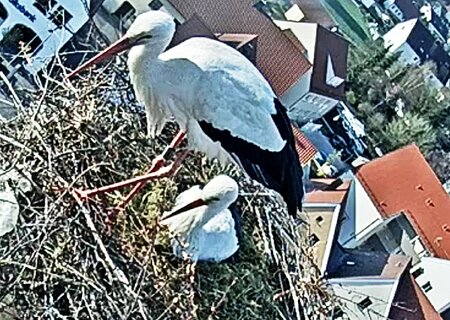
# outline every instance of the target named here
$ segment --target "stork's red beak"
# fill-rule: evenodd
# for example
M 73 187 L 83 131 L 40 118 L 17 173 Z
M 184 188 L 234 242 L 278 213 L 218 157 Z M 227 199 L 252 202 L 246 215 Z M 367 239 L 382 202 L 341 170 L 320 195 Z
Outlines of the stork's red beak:
M 171 212 L 168 215 L 162 218 L 164 219 L 161 220 L 165 220 L 183 212 L 184 212 L 197 208 L 201 206 L 206 205 L 206 203 L 203 199 L 199 198 Z
M 84 70 L 95 64 L 99 63 L 104 60 L 119 53 L 128 49 L 132 47 L 134 43 L 128 37 L 124 36 L 114 43 L 92 58 L 71 72 L 65 79 L 70 79 Z

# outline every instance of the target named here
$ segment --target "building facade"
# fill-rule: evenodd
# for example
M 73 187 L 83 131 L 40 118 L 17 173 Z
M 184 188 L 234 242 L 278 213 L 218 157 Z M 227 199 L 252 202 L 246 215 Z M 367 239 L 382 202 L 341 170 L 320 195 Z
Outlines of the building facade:
M 0 0 L 0 70 L 13 82 L 23 80 L 31 75 L 36 75 L 85 24 L 89 18 L 90 1 L 86 0 Z

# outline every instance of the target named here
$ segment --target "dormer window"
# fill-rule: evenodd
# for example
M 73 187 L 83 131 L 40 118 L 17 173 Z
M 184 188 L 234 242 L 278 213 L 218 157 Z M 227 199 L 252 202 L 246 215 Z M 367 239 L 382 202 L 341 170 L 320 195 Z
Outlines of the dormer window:
M 362 300 L 357 304 L 358 308 L 362 311 L 366 309 L 371 305 L 372 305 L 372 302 L 370 298 L 368 297 L 366 297 L 366 298 Z
M 162 5 L 161 1 L 157 0 L 155 0 L 151 1 L 148 5 L 152 10 L 158 10 L 162 8 L 163 7 L 163 3 Z
M 34 4 L 33 4 L 43 15 L 47 16 L 47 15 L 57 4 L 58 3 L 54 0 L 36 0 Z
M 319 242 L 319 239 L 317 235 L 315 234 L 311 234 L 309 237 L 309 245 L 312 246 L 313 246 Z
M 0 3 L 0 25 L 7 19 L 8 15 L 8 13 L 4 6 Z
M 344 81 L 344 79 L 336 75 L 335 72 L 333 62 L 331 58 L 331 55 L 328 55 L 327 63 L 326 78 L 326 84 L 335 88 L 336 88 L 341 85 Z
M 432 287 L 430 281 L 426 282 L 423 286 L 422 284 L 422 288 L 425 293 L 431 291 L 432 289 Z
M 125 1 L 114 13 L 114 15 L 118 17 L 120 21 L 120 27 L 122 31 L 126 31 L 130 26 L 135 19 L 136 17 L 136 9 L 127 1 Z

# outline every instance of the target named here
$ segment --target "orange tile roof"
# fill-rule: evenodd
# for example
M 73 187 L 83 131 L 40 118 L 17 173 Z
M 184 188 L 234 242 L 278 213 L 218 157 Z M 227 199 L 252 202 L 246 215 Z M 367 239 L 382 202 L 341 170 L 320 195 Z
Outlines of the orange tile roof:
M 349 189 L 351 185 L 351 180 L 343 180 L 343 183 L 334 190 L 324 190 L 336 179 L 311 179 L 312 184 L 316 189 L 310 192 L 305 195 L 305 203 L 323 203 L 342 204 L 345 200 Z
M 214 33 L 233 33 L 258 34 L 257 47 L 257 66 L 264 76 L 268 79 L 277 95 L 282 95 L 304 75 L 311 67 L 311 65 L 308 60 L 291 40 L 268 18 L 252 6 L 252 0 L 229 0 L 225 1 L 209 0 L 169 0 L 170 4 L 186 19 L 196 14 L 203 20 Z
M 357 172 L 357 176 L 381 214 L 387 218 L 396 215 L 403 210 L 429 251 L 436 257 L 450 259 L 450 198 L 443 188 L 440 182 L 416 145 L 409 145 L 363 165 Z
M 296 150 L 298 154 L 301 165 L 305 165 L 315 157 L 318 151 L 315 147 L 300 130 L 296 126 L 292 124 L 292 129 L 294 136 L 296 148 Z

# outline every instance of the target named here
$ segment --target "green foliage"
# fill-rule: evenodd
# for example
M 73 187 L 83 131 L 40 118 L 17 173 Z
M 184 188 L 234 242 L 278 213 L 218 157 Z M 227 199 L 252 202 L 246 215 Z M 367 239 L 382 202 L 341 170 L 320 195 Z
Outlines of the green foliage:
M 423 116 L 412 113 L 408 113 L 402 118 L 396 118 L 387 125 L 384 131 L 385 138 L 384 145 L 390 150 L 394 150 L 409 144 L 415 143 L 421 147 L 422 152 L 427 153 L 434 148 L 437 137 L 435 130 L 428 120 Z
M 407 144 L 415 142 L 426 156 L 437 150 L 441 150 L 445 153 L 450 153 L 450 133 L 448 129 L 450 125 L 450 90 L 446 88 L 439 89 L 432 86 L 429 82 L 429 77 L 435 66 L 429 63 L 419 66 L 406 66 L 399 62 L 399 57 L 390 53 L 384 46 L 382 42 L 372 42 L 360 48 L 352 47 L 350 51 L 349 68 L 347 86 L 347 101 L 355 110 L 360 119 L 365 123 L 367 133 L 374 147 L 378 146 L 385 152 L 391 151 Z M 435 156 L 432 161 L 442 157 Z
M 370 36 L 367 19 L 353 0 L 317 0 L 317 2 L 321 2 L 324 7 L 333 18 L 345 35 L 354 43 L 362 44 L 368 40 Z

